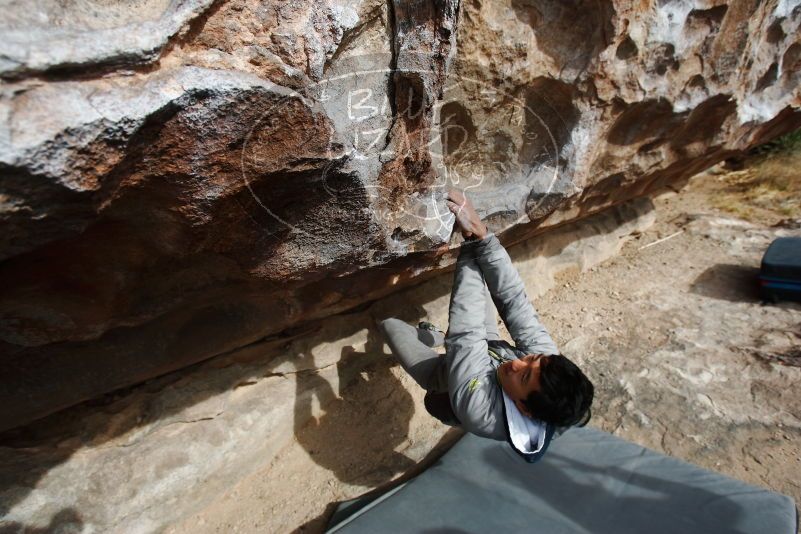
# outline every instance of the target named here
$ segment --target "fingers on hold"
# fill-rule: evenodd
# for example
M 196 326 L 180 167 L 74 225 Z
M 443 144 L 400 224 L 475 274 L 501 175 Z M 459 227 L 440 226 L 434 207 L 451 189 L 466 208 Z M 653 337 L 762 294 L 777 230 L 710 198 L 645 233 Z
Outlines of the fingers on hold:
M 457 202 L 461 202 L 464 197 L 463 192 L 457 189 L 453 188 L 452 188 L 448 190 L 447 197 L 450 200 Z

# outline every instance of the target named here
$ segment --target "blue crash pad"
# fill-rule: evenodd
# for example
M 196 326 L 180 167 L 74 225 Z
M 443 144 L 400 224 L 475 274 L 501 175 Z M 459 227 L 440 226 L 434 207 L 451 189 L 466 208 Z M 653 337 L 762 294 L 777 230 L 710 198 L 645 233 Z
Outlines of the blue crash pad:
M 377 498 L 343 504 L 331 520 L 328 532 L 349 533 L 464 533 L 525 532 L 529 533 L 700 534 L 722 533 L 795 534 L 797 530 L 796 504 L 789 497 L 730 478 L 664 455 L 592 428 L 574 428 L 554 440 L 543 460 L 535 464 L 527 464 L 504 443 L 466 435 L 434 465 L 412 480 Z

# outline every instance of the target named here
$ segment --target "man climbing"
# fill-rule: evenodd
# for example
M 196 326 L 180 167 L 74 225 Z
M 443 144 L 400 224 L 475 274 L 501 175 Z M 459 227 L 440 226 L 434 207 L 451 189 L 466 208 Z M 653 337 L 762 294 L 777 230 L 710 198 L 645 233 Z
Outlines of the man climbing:
M 495 235 L 489 232 L 471 203 L 461 191 L 449 190 L 447 203 L 465 240 L 458 256 L 450 302 L 448 332 L 444 335 L 426 322 L 416 328 L 393 317 L 380 323 L 389 346 L 404 368 L 427 393 L 425 401 L 427 410 L 444 423 L 460 427 L 479 436 L 508 441 L 525 460 L 533 462 L 541 458 L 554 434 L 570 426 L 587 424 L 594 387 L 578 367 L 559 352 L 525 293 L 524 285 L 508 254 Z M 499 337 L 495 316 L 496 307 L 514 341 L 514 346 Z M 444 343 L 446 355 L 442 358 L 432 349 Z

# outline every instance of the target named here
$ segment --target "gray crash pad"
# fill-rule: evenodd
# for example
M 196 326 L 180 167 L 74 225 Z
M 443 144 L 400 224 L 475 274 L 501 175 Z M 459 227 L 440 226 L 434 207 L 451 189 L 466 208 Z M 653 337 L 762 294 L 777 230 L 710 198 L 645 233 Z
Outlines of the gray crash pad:
M 591 428 L 575 428 L 554 440 L 544 458 L 536 464 L 527 464 L 512 451 L 508 444 L 466 435 L 434 465 L 414 479 L 375 499 L 344 503 L 330 521 L 329 532 L 348 533 L 406 532 L 423 533 L 485 533 L 490 532 L 656 534 L 666 533 L 699 534 L 722 533 L 794 534 L 797 530 L 797 511 L 792 498 L 697 467 Z

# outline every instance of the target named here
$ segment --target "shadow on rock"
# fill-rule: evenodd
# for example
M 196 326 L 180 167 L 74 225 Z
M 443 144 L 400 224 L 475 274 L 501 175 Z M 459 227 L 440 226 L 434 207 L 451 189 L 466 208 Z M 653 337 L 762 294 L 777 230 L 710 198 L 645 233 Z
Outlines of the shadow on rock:
M 83 531 L 84 523 L 79 513 L 72 508 L 65 508 L 53 516 L 48 525 L 41 527 L 36 527 L 13 521 L 7 521 L 0 518 L 0 534 L 22 533 L 29 534 L 43 534 L 56 532 L 64 534 L 78 533 Z
M 368 307 L 383 317 L 391 313 L 405 313 L 404 320 L 420 319 L 421 304 L 439 297 L 451 287 L 436 278 L 423 289 L 415 287 L 391 297 L 336 316 L 348 318 L 337 328 L 327 332 L 325 326 L 333 317 L 303 323 L 225 355 L 84 402 L 25 425 L 0 432 L 0 517 L 9 521 L 19 512 L 16 508 L 27 499 L 47 495 L 56 484 L 70 484 L 69 476 L 80 476 L 84 482 L 100 485 L 130 477 L 135 461 L 126 461 L 127 455 L 155 454 L 158 448 L 138 449 L 140 441 L 164 426 L 187 420 L 184 412 L 268 374 L 289 356 L 297 369 L 316 369 L 312 356 L 303 364 L 303 348 L 295 360 L 293 346 L 305 347 L 345 338 L 372 324 L 373 311 L 366 313 Z M 366 352 L 343 351 L 339 367 L 341 399 L 315 371 L 299 371 L 298 397 L 295 408 L 295 433 L 308 450 L 319 452 L 319 462 L 329 468 L 344 480 L 386 482 L 412 462 L 394 450 L 405 438 L 414 408 L 412 398 L 388 369 L 396 363 L 391 355 L 383 353 L 383 342 L 377 330 L 368 341 Z M 116 452 L 100 456 L 101 462 L 87 466 L 80 475 L 69 475 L 77 467 L 69 462 L 77 451 L 100 449 Z M 349 468 L 341 462 L 352 453 L 333 454 L 336 447 L 349 447 L 353 454 L 366 454 L 360 469 Z M 314 398 L 326 407 L 327 415 L 301 432 L 311 416 L 311 403 Z M 45 511 L 34 512 L 35 523 L 44 525 L 59 509 L 52 505 Z M 203 408 L 200 418 L 215 417 L 215 405 L 212 401 L 208 409 Z M 48 480 L 48 474 L 57 467 L 67 465 L 57 480 Z M 108 502 L 110 492 L 104 492 L 94 504 Z M 79 508 L 85 521 L 94 512 Z M 64 492 L 66 500 L 72 499 L 72 493 Z M 13 524 L 34 523 L 33 519 Z
M 460 428 L 451 428 L 441 437 L 437 444 L 433 446 L 426 456 L 413 467 L 400 476 L 389 482 L 360 495 L 358 499 L 367 503 L 406 483 L 419 475 L 432 466 L 438 464 L 442 456 L 465 434 Z M 341 502 L 334 502 L 327 505 L 323 513 L 293 530 L 291 534 L 298 534 L 312 532 L 324 532 L 327 528 L 332 526 L 331 521 Z
M 316 463 L 332 472 L 342 482 L 356 485 L 377 486 L 415 466 L 415 461 L 394 450 L 404 442 L 408 434 L 410 421 L 415 409 L 413 398 L 390 370 L 395 363 L 393 356 L 383 353 L 383 341 L 377 331 L 371 330 L 365 352 L 357 352 L 352 346 L 344 347 L 337 367 L 340 395 L 335 394 L 330 384 L 315 371 L 298 372 L 295 412 L 295 436 Z M 326 412 L 320 417 L 313 416 L 312 405 L 315 397 Z M 314 358 L 309 355 L 302 358 Z
M 761 300 L 757 277 L 759 273 L 759 269 L 747 266 L 732 264 L 717 264 L 707 269 L 697 277 L 690 287 L 691 292 L 697 294 L 721 300 L 736 302 L 757 302 Z

